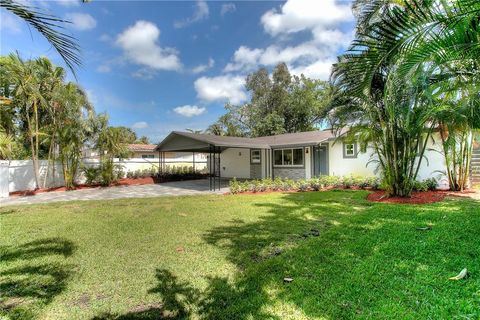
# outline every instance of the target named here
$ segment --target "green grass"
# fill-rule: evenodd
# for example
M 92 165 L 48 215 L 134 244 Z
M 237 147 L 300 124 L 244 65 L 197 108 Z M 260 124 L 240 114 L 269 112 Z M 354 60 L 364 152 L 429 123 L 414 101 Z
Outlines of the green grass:
M 239 319 L 480 319 L 480 204 L 472 200 L 451 200 L 429 205 L 393 205 L 368 203 L 364 191 L 332 191 L 251 196 L 210 196 L 83 202 L 0 208 L 0 318 L 13 319 L 141 319 L 176 318 Z M 462 281 L 448 281 L 465 266 L 471 275 Z M 415 228 L 432 224 L 432 230 L 420 231 Z M 284 276 L 294 278 L 292 283 L 283 283 Z

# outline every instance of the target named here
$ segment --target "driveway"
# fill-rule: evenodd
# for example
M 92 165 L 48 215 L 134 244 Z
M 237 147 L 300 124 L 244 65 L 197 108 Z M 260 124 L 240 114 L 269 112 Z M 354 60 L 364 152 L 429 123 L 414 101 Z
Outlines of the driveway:
M 209 184 L 208 180 L 193 180 L 191 181 L 169 182 L 168 183 L 144 185 L 128 186 L 122 186 L 103 188 L 84 189 L 65 192 L 56 192 L 42 193 L 31 196 L 15 196 L 0 200 L 0 207 L 9 205 L 32 204 L 45 203 L 63 201 L 86 200 L 102 200 L 128 198 L 140 198 L 149 197 L 172 196 L 198 195 L 205 194 L 221 194 L 229 191 L 226 185 L 220 191 L 209 191 Z

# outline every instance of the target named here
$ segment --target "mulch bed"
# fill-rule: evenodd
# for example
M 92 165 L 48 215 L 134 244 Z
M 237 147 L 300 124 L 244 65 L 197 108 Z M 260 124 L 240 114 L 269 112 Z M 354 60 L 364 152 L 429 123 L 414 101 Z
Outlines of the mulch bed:
M 52 188 L 42 188 L 35 190 L 20 191 L 10 192 L 10 196 L 31 196 L 42 193 L 51 192 L 62 192 L 69 191 L 64 187 L 56 187 Z M 111 185 L 114 186 L 142 185 L 155 184 L 154 179 L 151 177 L 147 177 L 143 178 L 133 179 L 128 178 L 122 179 Z M 97 188 L 101 188 L 101 185 L 82 185 L 84 184 L 76 186 L 73 190 L 90 189 Z
M 370 194 L 366 197 L 369 201 L 385 203 L 402 204 L 425 204 L 439 202 L 445 199 L 445 197 L 451 197 L 470 198 L 475 199 L 477 194 L 474 190 L 456 191 L 440 190 L 436 190 L 438 191 L 413 192 L 411 198 L 391 197 L 385 197 L 384 191 L 377 191 Z
M 411 198 L 393 197 L 385 197 L 385 191 L 374 191 L 367 196 L 367 200 L 374 202 L 398 204 L 425 204 L 439 202 L 448 196 L 455 197 L 471 198 L 475 193 L 475 191 L 454 192 L 443 190 L 439 190 L 437 191 L 413 192 Z M 284 193 L 303 192 L 299 190 L 290 190 L 286 191 L 278 190 L 268 190 L 260 192 L 243 192 L 237 193 L 243 195 L 258 195 L 274 193 Z M 337 189 L 338 190 L 360 190 L 359 188 L 341 189 L 331 187 L 320 190 L 321 191 L 325 191 Z M 228 191 L 225 195 L 232 195 Z M 305 192 L 313 191 L 312 189 Z

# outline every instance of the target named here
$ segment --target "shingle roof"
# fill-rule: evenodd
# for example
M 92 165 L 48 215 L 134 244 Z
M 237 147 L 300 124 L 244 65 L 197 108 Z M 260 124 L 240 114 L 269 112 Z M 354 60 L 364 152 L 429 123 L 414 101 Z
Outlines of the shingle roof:
M 154 152 L 157 146 L 158 145 L 150 144 L 128 144 L 128 149 L 132 152 Z
M 273 147 L 295 145 L 311 145 L 321 143 L 336 136 L 329 130 L 324 130 L 322 131 L 317 131 L 294 133 L 254 138 L 233 137 L 225 136 L 219 136 L 206 134 L 202 134 L 186 132 L 174 131 L 157 146 L 157 150 L 161 150 L 167 140 L 171 140 L 175 135 L 185 137 L 200 142 L 218 147 L 229 148 L 229 147 L 269 149 Z
M 324 130 L 322 131 L 315 131 L 294 133 L 284 134 L 278 135 L 253 138 L 256 142 L 265 143 L 272 147 L 279 146 L 295 145 L 299 144 L 300 145 L 317 144 L 323 142 L 336 136 L 329 130 Z

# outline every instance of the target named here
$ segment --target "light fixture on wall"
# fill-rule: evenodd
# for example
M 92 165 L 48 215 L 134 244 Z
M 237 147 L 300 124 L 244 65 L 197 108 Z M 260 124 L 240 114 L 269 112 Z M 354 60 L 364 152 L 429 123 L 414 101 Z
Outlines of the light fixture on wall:
M 308 154 L 309 152 L 309 147 L 306 147 L 305 150 L 305 154 Z
M 243 153 L 239 152 L 238 155 L 241 156 L 242 154 Z

